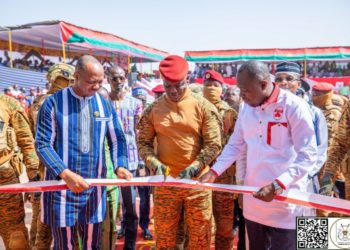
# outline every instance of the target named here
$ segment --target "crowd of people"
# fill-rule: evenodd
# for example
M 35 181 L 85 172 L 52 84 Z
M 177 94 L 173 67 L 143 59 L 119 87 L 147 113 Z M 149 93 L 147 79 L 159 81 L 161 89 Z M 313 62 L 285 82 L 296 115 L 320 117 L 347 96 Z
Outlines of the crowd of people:
M 350 63 L 339 62 L 331 61 L 320 61 L 318 62 L 308 62 L 307 65 L 306 77 L 333 77 L 350 76 Z M 201 63 L 197 63 L 193 72 L 192 77 L 195 78 L 203 78 L 206 71 L 209 70 L 214 70 L 220 73 L 223 77 L 228 78 L 236 77 L 237 72 L 241 64 L 242 63 L 233 63 L 215 63 L 211 64 Z M 271 74 L 275 73 L 274 72 L 272 63 L 266 63 L 269 69 Z M 302 73 L 304 76 L 304 62 L 300 61 L 302 62 L 297 62 L 301 68 Z
M 204 80 L 203 86 L 188 83 L 189 65 L 183 57 L 172 55 L 160 61 L 159 71 L 164 83 L 152 89 L 155 101 L 147 104 L 147 91 L 133 84 L 131 75 L 139 76 L 133 69 L 129 75 L 121 66 L 113 65 L 107 69 L 94 57 L 86 55 L 77 60 L 76 66 L 60 63 L 51 66 L 46 74 L 50 84 L 46 93 L 34 93 L 28 112 L 13 97 L 20 95 L 17 85 L 8 93 L 0 96 L 0 160 L 0 185 L 18 183 L 24 165 L 30 181 L 48 180 L 64 180 L 69 190 L 27 194 L 27 199 L 32 203 L 33 211 L 32 227 L 29 236 L 24 224 L 24 210 L 22 194 L 0 194 L 0 233 L 7 249 L 49 249 L 52 243 L 54 249 L 113 249 L 117 238 L 124 238 L 124 249 L 135 249 L 138 224 L 141 228 L 143 237 L 148 241 L 154 237 L 149 229 L 151 193 L 154 205 L 153 213 L 156 239 L 155 249 L 209 249 L 212 243 L 217 250 L 234 249 L 234 236 L 238 237 L 238 250 L 281 249 L 296 250 L 296 216 L 328 216 L 328 212 L 280 202 L 273 199 L 287 190 L 296 190 L 350 199 L 349 170 L 346 157 L 350 147 L 348 136 L 350 129 L 350 108 L 348 99 L 333 92 L 333 84 L 317 83 L 311 87 L 301 79 L 302 69 L 298 63 L 284 62 L 277 65 L 273 81 L 268 65 L 259 61 L 248 61 L 235 68 L 238 85 L 226 87 L 222 72 L 207 68 L 201 73 Z M 136 211 L 136 188 L 131 186 L 120 188 L 122 204 L 122 223 L 118 231 L 116 225 L 119 187 L 90 187 L 85 178 L 118 178 L 127 180 L 148 175 L 160 175 L 183 179 L 194 179 L 202 182 L 254 186 L 261 189 L 251 195 L 235 195 L 230 193 L 162 186 L 137 188 L 140 201 L 139 216 Z M 102 86 L 105 78 L 110 86 L 110 92 Z
M 40 53 L 35 50 L 30 50 L 26 55 L 21 58 L 17 58 L 12 61 L 12 66 L 19 69 L 30 70 L 43 72 L 47 72 L 48 70 L 55 63 L 47 59 L 45 59 Z M 10 67 L 11 65 L 11 59 L 8 53 L 8 51 L 4 51 L 4 58 L 0 56 L 0 65 L 7 66 L 5 67 Z M 36 59 L 29 59 L 33 57 Z
M 28 111 L 28 109 L 32 104 L 34 100 L 37 96 L 39 96 L 47 94 L 47 93 L 50 88 L 50 83 L 47 83 L 44 89 L 39 86 L 35 87 L 32 87 L 26 90 L 26 89 L 15 84 L 13 86 L 9 86 L 3 89 L 4 94 L 12 97 L 19 101 L 26 112 Z

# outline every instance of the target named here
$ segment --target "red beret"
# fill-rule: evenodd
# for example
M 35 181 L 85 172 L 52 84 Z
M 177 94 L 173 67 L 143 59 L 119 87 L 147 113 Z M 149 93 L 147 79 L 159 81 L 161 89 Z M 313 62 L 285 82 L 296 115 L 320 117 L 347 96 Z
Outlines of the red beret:
M 222 76 L 219 72 L 213 70 L 209 70 L 205 72 L 205 80 L 211 80 L 219 82 L 222 84 L 224 84 L 224 80 Z
M 314 90 L 323 91 L 329 91 L 333 90 L 333 85 L 329 83 L 323 82 L 317 82 L 317 83 L 313 85 L 312 89 Z
M 187 75 L 189 66 L 188 65 L 187 61 L 183 58 L 179 56 L 175 55 L 170 55 L 161 61 L 159 66 L 159 70 L 164 79 L 173 82 L 177 82 L 181 81 L 185 79 Z
M 163 84 L 161 84 L 157 85 L 154 89 L 153 87 L 152 92 L 157 93 L 164 93 L 165 92 Z

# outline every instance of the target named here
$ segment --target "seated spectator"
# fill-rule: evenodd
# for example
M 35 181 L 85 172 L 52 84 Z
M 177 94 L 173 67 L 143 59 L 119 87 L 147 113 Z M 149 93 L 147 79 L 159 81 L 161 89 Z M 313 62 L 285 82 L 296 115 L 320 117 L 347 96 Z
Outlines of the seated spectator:
M 39 85 L 36 89 L 36 95 L 39 96 L 43 94 L 42 91 L 41 87 Z
M 28 110 L 28 103 L 26 99 L 26 96 L 25 95 L 21 93 L 21 95 L 20 93 L 17 97 L 17 99 L 21 104 L 21 105 L 27 114 Z
M 315 61 L 315 63 L 313 63 L 313 65 L 310 71 L 310 75 L 313 77 L 317 77 L 319 74 L 319 70 L 318 65 Z
M 24 87 L 22 87 L 19 89 L 21 93 L 20 94 L 20 95 L 24 95 L 25 96 L 26 95 L 26 91 Z
M 237 70 L 237 65 L 233 63 L 231 65 L 232 69 L 232 73 L 231 77 L 236 77 L 237 72 L 238 68 Z
M 45 85 L 45 87 L 42 91 L 42 94 L 46 94 L 49 90 L 51 87 L 51 83 L 47 82 Z
M 337 65 L 335 61 L 333 61 L 330 66 L 330 73 L 332 73 L 332 76 L 336 76 L 337 74 Z
M 337 67 L 337 76 L 339 77 L 343 76 L 343 73 L 341 65 L 339 64 Z
M 225 70 L 226 68 L 226 75 L 223 76 L 227 77 L 231 77 L 233 72 L 232 65 L 231 67 L 230 63 L 226 63 Z
M 16 99 L 21 93 L 21 92 L 17 84 L 14 84 L 12 87 L 11 95 L 12 94 Z
M 36 96 L 36 93 L 35 88 L 31 87 L 29 91 L 29 95 L 27 95 L 26 100 L 27 98 L 28 106 L 32 106 L 31 105 L 33 102 Z
M 12 87 L 6 87 L 4 90 L 4 94 L 8 96 L 14 97 L 12 93 L 12 89 L 13 91 Z
M 346 69 L 344 65 L 345 71 L 343 71 L 343 75 L 346 76 L 350 76 L 350 61 L 347 65 L 347 67 Z

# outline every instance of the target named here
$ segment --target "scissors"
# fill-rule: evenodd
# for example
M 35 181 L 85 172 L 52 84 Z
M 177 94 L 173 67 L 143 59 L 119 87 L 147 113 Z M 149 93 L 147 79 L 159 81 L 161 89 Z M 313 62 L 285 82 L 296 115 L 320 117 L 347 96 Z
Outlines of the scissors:
M 165 166 L 164 175 L 164 182 L 165 182 L 167 178 L 170 174 L 170 168 L 167 166 Z

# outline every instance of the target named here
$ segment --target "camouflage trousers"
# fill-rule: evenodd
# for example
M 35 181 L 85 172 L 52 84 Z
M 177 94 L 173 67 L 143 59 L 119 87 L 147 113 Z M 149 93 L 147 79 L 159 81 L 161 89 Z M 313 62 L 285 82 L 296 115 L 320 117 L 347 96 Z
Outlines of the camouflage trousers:
M 350 201 L 350 173 L 346 173 L 345 175 L 344 173 L 345 181 L 345 199 L 349 201 Z
M 26 227 L 24 222 L 25 214 L 24 208 L 23 197 L 22 193 L 11 194 L 1 193 L 0 196 L 0 235 L 4 242 L 6 249 L 17 249 L 15 250 L 24 249 L 29 249 L 28 236 L 28 231 Z M 0 167 L 0 185 L 12 184 L 19 183 L 19 180 L 13 168 L 9 164 L 5 164 Z
M 33 196 L 31 201 L 32 209 L 32 220 L 30 229 L 29 234 L 29 240 L 30 246 L 32 249 L 35 245 L 36 239 L 37 227 L 38 221 L 40 218 L 38 217 L 40 212 L 40 199 L 38 198 L 33 198 Z M 31 195 L 33 195 L 32 193 Z
M 234 206 L 235 194 L 231 193 L 222 192 L 214 191 L 212 197 L 213 214 L 214 216 L 216 226 L 215 241 L 215 249 L 222 250 L 229 250 L 233 249 L 234 237 L 233 231 L 234 215 L 233 210 L 234 212 Z M 220 176 L 216 179 L 215 183 L 226 184 L 234 184 L 234 179 L 230 173 L 226 171 Z
M 101 245 L 101 249 L 106 250 L 114 250 L 115 248 L 117 228 L 116 221 L 117 217 L 118 203 L 118 192 L 119 192 L 118 188 L 114 188 L 116 189 L 106 191 L 108 192 L 107 193 L 106 216 L 105 218 L 102 225 L 101 239 L 102 239 Z
M 41 210 L 41 200 L 39 196 L 38 198 L 34 198 L 32 204 L 32 211 L 33 211 L 31 228 L 30 233 L 30 243 L 32 247 L 33 245 L 33 249 L 38 250 L 49 250 L 52 243 L 52 237 L 51 228 L 40 220 Z
M 156 249 L 161 250 L 175 250 L 176 246 L 178 226 L 182 213 L 182 208 L 184 212 L 184 226 L 188 235 L 188 249 L 194 250 L 199 249 L 201 250 L 210 249 L 212 206 L 212 202 L 211 191 L 195 189 L 185 189 L 173 187 L 156 187 L 154 193 L 154 214 L 156 238 Z
M 317 209 L 316 214 L 320 217 L 348 217 L 348 215 L 332 212 L 331 212 L 324 210 Z M 350 201 L 350 173 L 343 173 L 345 180 L 345 200 Z

